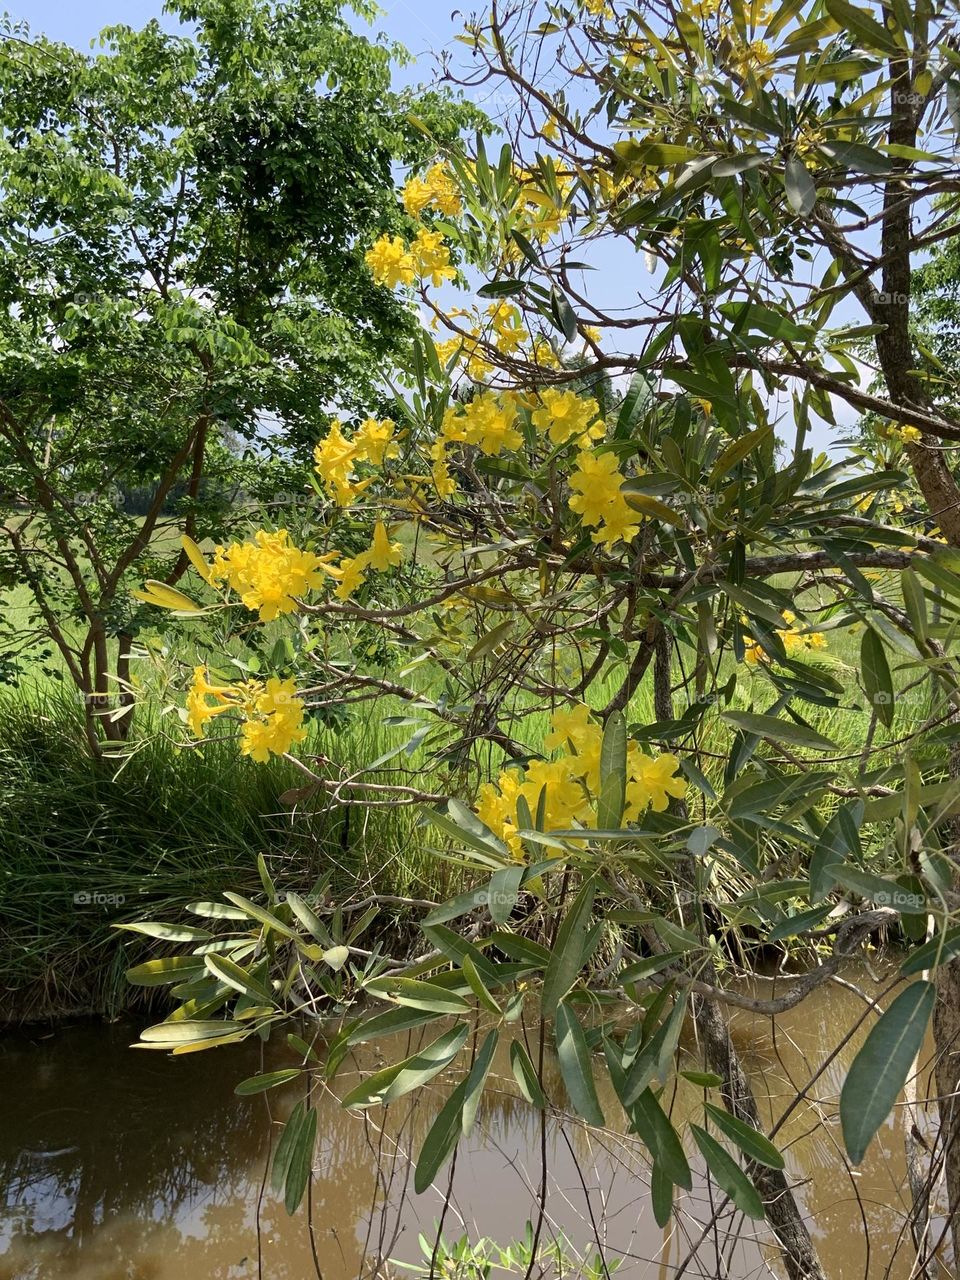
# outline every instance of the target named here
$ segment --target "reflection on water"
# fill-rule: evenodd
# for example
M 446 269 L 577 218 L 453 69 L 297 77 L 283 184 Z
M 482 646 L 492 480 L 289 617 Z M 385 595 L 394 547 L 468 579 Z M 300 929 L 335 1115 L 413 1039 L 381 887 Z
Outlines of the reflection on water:
M 0 1040 L 0 1187 L 0 1280 L 244 1280 L 261 1274 L 269 1280 L 307 1280 L 315 1274 L 306 1214 L 289 1218 L 263 1181 L 272 1137 L 297 1097 L 297 1085 L 247 1100 L 232 1095 L 237 1081 L 262 1069 L 259 1043 L 175 1058 L 127 1048 L 137 1037 L 132 1025 L 81 1025 L 50 1033 L 9 1033 Z M 439 1089 L 421 1105 L 396 1103 L 384 1126 L 383 1113 L 346 1114 L 331 1094 L 321 1098 L 313 1209 L 315 1245 L 325 1280 L 345 1280 L 372 1272 L 379 1257 L 418 1258 L 417 1232 L 432 1230 L 442 1206 L 437 1190 L 415 1197 L 406 1154 L 417 1151 L 441 1098 Z M 855 1176 L 838 1159 L 837 1095 L 856 1042 L 822 1077 L 780 1135 L 831 1280 L 883 1275 L 902 1280 L 910 1275 L 908 1249 L 894 1257 L 910 1199 L 905 1188 L 902 1111 L 894 1114 Z M 610 1256 L 623 1258 L 618 1275 L 663 1279 L 685 1258 L 711 1211 L 708 1187 L 684 1198 L 680 1224 L 664 1236 L 652 1219 L 647 1162 L 634 1138 L 551 1122 L 547 1135 L 550 1176 L 547 1234 L 561 1232 L 581 1251 L 594 1241 L 591 1210 Z M 489 1235 L 505 1243 L 533 1216 L 540 1176 L 539 1119 L 516 1095 L 505 1052 L 495 1065 L 476 1129 L 459 1154 L 445 1235 Z M 735 1037 L 772 1117 L 779 1115 L 863 1006 L 855 993 L 829 986 L 771 1028 L 769 1022 L 741 1012 L 735 1019 Z M 772 1273 L 761 1245 L 748 1234 L 720 1265 L 711 1233 L 685 1274 L 692 1277 L 728 1275 L 735 1280 Z M 406 1036 L 365 1052 L 365 1069 L 408 1051 Z M 692 1087 L 673 1098 L 676 1117 L 699 1108 L 700 1093 Z M 851 974 L 869 995 L 877 991 L 868 974 Z M 609 1118 L 617 1114 L 611 1097 L 600 1092 Z M 869 1225 L 871 1261 L 864 1246 L 863 1220 Z M 267 1061 L 279 1061 L 280 1047 L 267 1049 Z

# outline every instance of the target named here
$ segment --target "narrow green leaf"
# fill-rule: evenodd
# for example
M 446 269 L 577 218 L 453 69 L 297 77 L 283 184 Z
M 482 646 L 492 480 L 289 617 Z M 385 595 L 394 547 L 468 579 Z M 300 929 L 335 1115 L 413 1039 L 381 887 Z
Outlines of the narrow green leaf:
M 312 1169 L 317 1127 L 317 1112 L 315 1108 L 310 1107 L 306 1111 L 294 1137 L 286 1175 L 284 1200 L 286 1212 L 290 1215 L 296 1212 L 303 1198 Z
M 484 1086 L 492 1064 L 499 1037 L 498 1031 L 494 1027 L 488 1033 L 476 1056 L 466 1080 L 466 1088 L 462 1111 L 462 1135 L 467 1138 L 472 1130 Z
M 234 1091 L 237 1096 L 247 1096 L 260 1093 L 297 1078 L 303 1073 L 299 1068 L 289 1068 L 251 1077 L 238 1084 Z
M 543 1092 L 536 1072 L 525 1047 L 520 1040 L 512 1040 L 510 1047 L 511 1065 L 515 1079 L 522 1095 L 532 1106 L 543 1111 L 547 1105 L 546 1098 Z
M 784 1158 L 771 1141 L 753 1127 L 738 1119 L 722 1108 L 707 1102 L 704 1108 L 719 1129 L 738 1146 L 747 1157 L 768 1167 L 782 1170 L 785 1166 Z
M 605 1120 L 597 1095 L 590 1054 L 582 1027 L 574 1011 L 567 1004 L 561 1003 L 556 1011 L 554 1032 L 561 1074 L 573 1107 L 589 1124 L 600 1127 L 604 1126 Z
M 730 1198 L 739 1210 L 754 1220 L 762 1220 L 766 1217 L 763 1203 L 754 1185 L 727 1151 L 700 1126 L 691 1123 L 690 1127 L 696 1142 L 711 1174 L 718 1185 Z
M 376 1072 L 348 1093 L 343 1100 L 343 1107 L 361 1107 L 387 1104 L 424 1085 L 446 1067 L 457 1055 L 465 1042 L 468 1032 L 467 1025 L 457 1024 L 425 1048 L 405 1060 Z
M 627 741 L 626 719 L 621 711 L 613 711 L 607 719 L 603 733 L 600 757 L 600 791 L 597 806 L 597 827 L 601 829 L 615 829 L 620 827 L 626 802 L 626 775 Z
M 922 1044 L 935 1000 L 935 987 L 929 982 L 919 981 L 912 984 L 895 999 L 873 1027 L 847 1073 L 840 1095 L 840 1118 L 845 1147 L 854 1165 L 860 1164 L 872 1139 L 889 1114 L 902 1090 Z
M 437 1116 L 424 1141 L 417 1162 L 414 1175 L 414 1186 L 417 1194 L 421 1194 L 430 1186 L 456 1146 L 461 1134 L 461 1117 L 468 1079 L 464 1079 L 451 1094 Z
M 654 1162 L 673 1183 L 687 1190 L 692 1189 L 692 1178 L 688 1162 L 678 1135 L 651 1089 L 646 1089 L 638 1097 L 631 1110 L 633 1126 L 650 1152 Z
M 565 916 L 558 931 L 556 941 L 544 977 L 541 1001 L 543 1016 L 550 1017 L 556 1010 L 561 1000 L 575 983 L 583 966 L 596 886 L 595 878 L 591 877 L 586 880 Z

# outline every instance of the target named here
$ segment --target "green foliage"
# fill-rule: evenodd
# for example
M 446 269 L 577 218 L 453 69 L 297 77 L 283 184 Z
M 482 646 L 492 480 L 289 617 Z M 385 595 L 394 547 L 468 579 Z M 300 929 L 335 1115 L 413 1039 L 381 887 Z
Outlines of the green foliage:
M 87 696 L 89 737 L 124 738 L 134 697 L 128 660 L 132 640 L 148 619 L 128 593 L 143 577 L 174 581 L 189 567 L 175 534 L 221 539 L 263 504 L 273 518 L 301 503 L 302 474 L 290 490 L 288 460 L 305 461 L 332 404 L 352 415 L 377 403 L 377 372 L 408 345 L 412 327 L 403 307 L 375 283 L 362 262 L 362 245 L 379 225 L 399 218 L 392 166 L 419 164 L 453 136 L 465 112 L 437 93 L 391 90 L 391 59 L 403 54 L 356 33 L 332 0 L 239 0 L 226 6 L 213 0 L 171 6 L 193 33 L 168 35 L 155 20 L 142 29 L 110 27 L 92 56 L 5 24 L 0 43 L 0 574 L 29 587 L 37 628 L 55 644 L 71 678 Z M 161 515 L 168 518 L 167 539 L 155 537 Z

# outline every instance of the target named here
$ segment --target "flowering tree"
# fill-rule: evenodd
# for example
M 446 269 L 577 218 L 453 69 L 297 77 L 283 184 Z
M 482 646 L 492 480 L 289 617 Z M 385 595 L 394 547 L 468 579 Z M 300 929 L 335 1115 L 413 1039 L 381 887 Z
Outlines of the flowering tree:
M 346 1106 L 389 1104 L 455 1062 L 477 1012 L 491 1023 L 418 1156 L 417 1188 L 432 1181 L 473 1121 L 500 1030 L 528 1009 L 536 1019 L 538 1053 L 510 1045 L 517 1088 L 541 1114 L 568 1105 L 592 1126 L 604 1124 L 592 1072 L 607 1071 L 627 1122 L 649 1148 L 656 1220 L 669 1220 L 675 1188 L 689 1188 L 691 1144 L 732 1206 L 771 1225 L 791 1278 L 826 1274 L 728 1033 L 726 1011 L 737 1006 L 773 1015 L 801 1002 L 882 927 L 915 942 L 881 1007 L 868 1000 L 861 1018 L 871 1029 L 838 1101 L 847 1158 L 857 1165 L 916 1066 L 933 1013 L 941 1126 L 934 1150 L 911 1153 L 913 1237 L 921 1270 L 943 1246 L 927 1220 L 930 1187 L 944 1165 L 953 1206 L 960 1208 L 956 1096 L 956 767 L 958 692 L 951 634 L 960 596 L 960 499 L 947 452 L 960 437 L 948 372 L 918 358 L 908 320 L 914 257 L 958 232 L 950 18 L 900 4 L 878 13 L 836 0 L 812 7 L 788 0 L 775 12 L 730 0 L 681 5 L 517 5 L 467 29 L 480 80 L 500 79 L 517 97 L 497 156 L 483 142 L 412 173 L 403 192 L 404 224 L 387 226 L 365 254 L 373 279 L 415 301 L 423 321 L 407 370 L 392 379 L 392 416 L 324 427 L 316 448 L 317 514 L 306 546 L 279 529 L 219 549 L 211 563 L 187 544 L 201 579 L 222 594 L 175 597 L 148 582 L 141 597 L 162 606 L 289 620 L 305 643 L 272 682 L 221 683 L 212 652 L 187 695 L 192 732 L 239 712 L 244 750 L 255 756 L 295 746 L 308 705 L 400 700 L 432 765 L 428 783 L 385 757 L 358 775 L 301 761 L 309 789 L 361 804 L 424 804 L 433 841 L 467 870 L 466 889 L 422 921 L 431 950 L 409 967 L 357 947 L 358 935 L 266 879 L 267 907 L 232 896 L 237 933 L 132 971 L 134 981 L 183 981 L 176 1018 L 146 1032 L 145 1042 L 183 1052 L 244 1037 L 299 1008 L 371 995 L 388 1007 L 347 1020 L 321 1060 L 300 1040 L 301 1070 L 332 1075 L 353 1043 L 453 1015 L 455 1024 L 412 1058 L 388 1066 L 347 1094 Z M 698 1028 L 705 1110 L 685 1149 L 660 1086 L 672 1079 L 685 1018 Z M 732 979 L 744 933 L 804 961 L 804 973 L 772 999 L 745 994 Z M 843 408 L 884 424 L 884 457 L 865 444 L 834 460 L 809 448 L 810 431 Z M 278 1175 L 294 1205 L 305 1187 L 313 1134 L 308 1107 L 289 1123 Z M 353 637 L 371 625 L 404 649 L 402 673 L 351 660 Z M 610 244 L 617 246 L 617 299 L 605 306 L 585 273 Z M 923 533 L 886 496 L 913 482 L 929 509 Z M 568 1096 L 548 1096 L 543 1059 L 552 1042 Z M 617 379 L 618 404 L 604 404 L 584 386 L 601 373 Z M 630 1029 L 604 1013 L 612 989 L 636 1007 Z
M 332 0 L 290 4 L 261 0 L 172 4 L 184 34 L 119 26 L 104 33 L 102 51 L 89 56 L 7 23 L 0 32 L 0 496 L 0 575 L 30 589 L 33 624 L 84 697 L 91 748 L 126 737 L 135 700 L 129 660 L 142 619 L 129 590 L 144 575 L 174 584 L 190 566 L 175 534 L 224 537 L 232 526 L 238 492 L 275 512 L 300 501 L 279 463 L 308 456 L 316 418 L 331 399 L 355 407 L 380 395 L 371 372 L 400 353 L 411 329 L 403 305 L 372 281 L 361 256 L 372 233 L 393 215 L 392 162 L 411 163 L 475 116 L 434 92 L 391 91 L 391 57 L 403 54 L 355 33 Z M 121 496 L 133 488 L 146 494 L 139 512 L 125 507 Z

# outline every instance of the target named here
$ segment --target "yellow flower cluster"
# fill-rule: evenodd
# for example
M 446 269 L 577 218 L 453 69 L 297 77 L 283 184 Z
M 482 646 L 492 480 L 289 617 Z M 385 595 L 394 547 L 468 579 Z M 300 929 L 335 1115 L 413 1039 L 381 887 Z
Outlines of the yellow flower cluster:
M 307 731 L 303 724 L 304 704 L 297 695 L 294 681 L 271 677 L 266 682 L 254 681 L 224 685 L 211 685 L 205 666 L 197 666 L 194 670 L 193 681 L 186 700 L 187 722 L 195 737 L 202 738 L 209 720 L 227 711 L 238 710 L 243 718 L 241 733 L 241 752 L 262 764 L 272 755 L 282 755 L 306 737 Z
M 619 541 L 629 544 L 638 533 L 640 516 L 629 507 L 621 492 L 624 477 L 619 470 L 615 453 L 610 452 L 600 453 L 584 449 L 578 456 L 576 469 L 571 475 L 569 484 L 574 493 L 569 500 L 570 509 L 580 514 L 583 524 L 589 527 L 598 526 L 591 536 L 592 541 L 610 549 Z
M 416 261 L 400 236 L 384 236 L 379 238 L 365 254 L 365 261 L 377 283 L 390 288 L 412 284 L 417 272 Z
M 517 427 L 518 419 L 515 399 L 508 395 L 498 395 L 491 392 L 483 392 L 476 395 L 466 404 L 448 409 L 444 417 L 441 432 L 442 441 L 448 443 L 463 443 L 478 447 L 484 455 L 493 456 L 507 450 L 515 450 L 522 445 L 523 439 Z
M 548 435 L 553 444 L 561 445 L 578 436 L 581 447 L 588 448 L 591 440 L 602 439 L 605 434 L 605 427 L 602 421 L 598 421 L 600 407 L 594 398 L 582 398 L 574 392 L 545 389 L 540 395 L 540 406 L 532 414 L 532 421 L 535 427 Z
M 802 624 L 798 624 L 796 616 L 791 610 L 784 610 L 782 616 L 786 627 L 775 631 L 782 642 L 788 657 L 794 657 L 812 650 L 819 650 L 826 647 L 826 638 L 823 633 L 807 631 Z M 766 660 L 766 653 L 755 640 L 746 644 L 744 658 L 749 665 L 756 665 Z
M 439 286 L 445 280 L 454 278 L 456 273 L 450 261 L 449 249 L 439 231 L 434 232 L 421 228 L 413 242 L 408 247 L 399 236 L 381 236 L 365 254 L 365 261 L 377 283 L 390 288 L 412 284 L 416 278 L 429 279 L 434 286 Z
M 335 593 L 338 598 L 346 600 L 365 583 L 367 571 L 372 570 L 383 572 L 402 563 L 403 551 L 400 543 L 391 543 L 384 522 L 377 521 L 370 547 L 356 556 L 342 558 L 339 564 L 326 570 L 338 583 Z
M 421 229 L 411 245 L 410 250 L 418 277 L 422 279 L 428 279 L 436 288 L 446 280 L 455 278 L 456 273 L 450 262 L 449 248 L 444 242 L 441 233 Z
M 322 575 L 329 556 L 321 557 L 293 546 L 286 530 L 281 529 L 274 532 L 259 530 L 253 540 L 217 547 L 206 579 L 214 586 L 224 582 L 239 595 L 246 608 L 258 612 L 261 621 L 271 621 L 279 615 L 292 613 L 297 609 L 296 597 L 302 596 L 322 583 Z
M 340 506 L 348 506 L 371 483 L 371 479 L 358 481 L 354 474 L 354 463 L 365 461 L 380 467 L 386 459 L 396 457 L 400 449 L 396 442 L 396 427 L 391 419 L 378 420 L 370 418 L 363 423 L 352 439 L 346 437 L 339 421 L 333 421 L 326 436 L 314 448 L 315 470 L 320 476 L 329 496 Z
M 517 308 L 502 301 L 489 306 L 487 310 L 493 331 L 493 343 L 503 353 L 508 355 L 518 350 L 529 337 L 528 331 L 522 327 L 520 314 Z
M 482 786 L 475 809 L 478 816 L 510 849 L 519 861 L 524 855 L 518 832 L 523 826 L 517 810 L 518 800 L 524 800 L 534 818 L 542 806 L 544 831 L 596 827 L 595 801 L 600 789 L 600 759 L 603 731 L 586 706 L 578 705 L 572 709 L 555 712 L 551 721 L 552 732 L 545 738 L 545 749 L 563 751 L 558 759 L 533 761 L 523 770 L 512 767 L 501 772 L 496 782 Z M 687 784 L 677 773 L 680 763 L 671 753 L 653 757 L 643 754 L 635 740 L 628 741 L 625 821 L 637 821 L 648 807 L 660 813 L 667 808 L 670 797 L 683 798 Z
M 745 43 L 735 45 L 728 57 L 728 61 L 732 71 L 741 76 L 754 75 L 760 80 L 765 81 L 773 75 L 771 67 L 776 54 L 764 40 L 756 39 Z
M 430 168 L 423 177 L 411 176 L 405 185 L 402 196 L 404 208 L 410 216 L 418 218 L 424 209 L 431 208 L 446 216 L 455 216 L 461 211 L 461 200 L 452 176 L 440 163 Z

